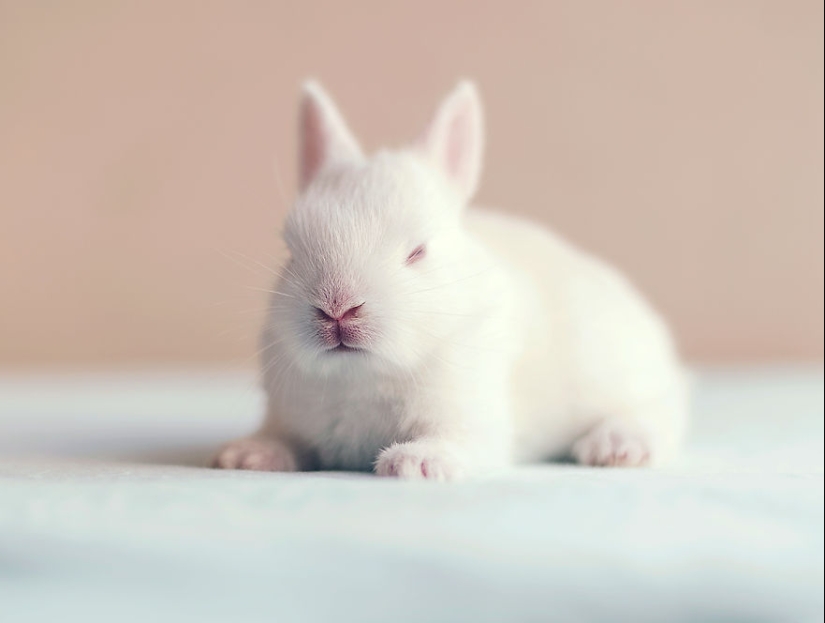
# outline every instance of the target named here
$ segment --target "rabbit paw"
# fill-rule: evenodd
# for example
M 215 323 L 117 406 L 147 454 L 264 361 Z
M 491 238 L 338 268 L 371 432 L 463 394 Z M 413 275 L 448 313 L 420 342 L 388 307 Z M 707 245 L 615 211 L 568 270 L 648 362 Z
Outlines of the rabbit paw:
M 297 462 L 294 454 L 288 447 L 278 440 L 255 437 L 251 437 L 233 441 L 222 448 L 214 460 L 212 466 L 216 468 L 262 471 L 280 471 L 285 472 L 297 470 Z
M 464 467 L 460 459 L 441 444 L 421 441 L 393 445 L 383 450 L 376 461 L 375 471 L 377 475 L 412 480 L 424 479 L 438 481 L 448 481 L 460 479 L 464 474 Z
M 594 466 L 638 467 L 650 464 L 651 452 L 649 442 L 643 435 L 622 423 L 612 422 L 606 422 L 597 426 L 576 442 L 572 448 L 572 456 L 580 464 Z

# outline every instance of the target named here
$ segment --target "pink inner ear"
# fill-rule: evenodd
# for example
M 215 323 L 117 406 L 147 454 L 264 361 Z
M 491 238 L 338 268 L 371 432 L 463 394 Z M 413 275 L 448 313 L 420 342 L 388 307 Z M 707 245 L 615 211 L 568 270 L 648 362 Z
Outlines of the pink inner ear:
M 480 172 L 483 140 L 482 113 L 478 95 L 471 83 L 464 82 L 459 85 L 440 107 L 422 143 L 424 149 L 430 157 L 459 191 L 465 201 L 470 199 L 476 189 Z
M 447 143 L 444 147 L 444 165 L 450 176 L 462 183 L 467 179 L 469 161 L 472 157 L 469 152 L 474 148 L 468 111 L 464 108 L 457 113 L 450 122 L 447 131 Z
M 328 138 L 325 134 L 318 108 L 314 103 L 306 102 L 303 112 L 301 123 L 301 162 L 300 181 L 301 187 L 305 187 L 312 179 L 321 167 L 325 159 L 328 148 Z

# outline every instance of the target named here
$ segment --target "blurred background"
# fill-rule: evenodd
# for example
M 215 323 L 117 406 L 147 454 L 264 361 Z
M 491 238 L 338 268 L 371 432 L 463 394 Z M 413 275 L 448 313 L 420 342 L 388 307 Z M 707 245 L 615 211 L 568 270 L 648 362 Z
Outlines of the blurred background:
M 670 319 L 686 354 L 694 363 L 819 362 L 823 354 L 823 3 L 817 0 L 597 1 L 236 2 L 75 0 L 67 2 L 0 1 L 0 367 L 9 368 L 175 364 L 251 364 L 267 286 L 283 250 L 277 231 L 295 189 L 295 113 L 299 83 L 310 74 L 324 82 L 366 148 L 409 141 L 423 128 L 438 101 L 460 76 L 477 80 L 486 104 L 488 147 L 479 203 L 532 217 L 622 267 Z

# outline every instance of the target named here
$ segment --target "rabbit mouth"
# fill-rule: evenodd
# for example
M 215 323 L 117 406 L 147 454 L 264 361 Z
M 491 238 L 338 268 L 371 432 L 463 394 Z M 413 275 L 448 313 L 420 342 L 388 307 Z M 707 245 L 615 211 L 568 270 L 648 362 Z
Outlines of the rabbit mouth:
M 328 349 L 328 352 L 349 352 L 353 353 L 360 352 L 364 352 L 364 350 L 360 348 L 346 345 L 343 342 L 338 345 L 332 348 Z

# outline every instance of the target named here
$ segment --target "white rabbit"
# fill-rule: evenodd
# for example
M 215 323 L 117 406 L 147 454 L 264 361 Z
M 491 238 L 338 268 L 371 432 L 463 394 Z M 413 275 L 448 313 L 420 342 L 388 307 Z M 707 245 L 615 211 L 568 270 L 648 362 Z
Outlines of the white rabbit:
M 262 337 L 263 381 L 268 400 L 265 424 L 257 434 L 226 445 L 214 461 L 217 467 L 281 471 L 313 469 L 375 470 L 378 475 L 445 480 L 478 474 L 514 463 L 570 457 L 586 465 L 637 466 L 665 460 L 678 448 L 687 415 L 685 376 L 666 325 L 629 283 L 611 267 L 535 225 L 503 214 L 466 208 L 479 182 L 483 141 L 482 110 L 475 86 L 464 81 L 444 100 L 427 131 L 411 148 L 365 156 L 332 102 L 317 83 L 304 86 L 300 118 L 300 193 L 286 221 L 284 237 L 291 255 L 275 287 Z

